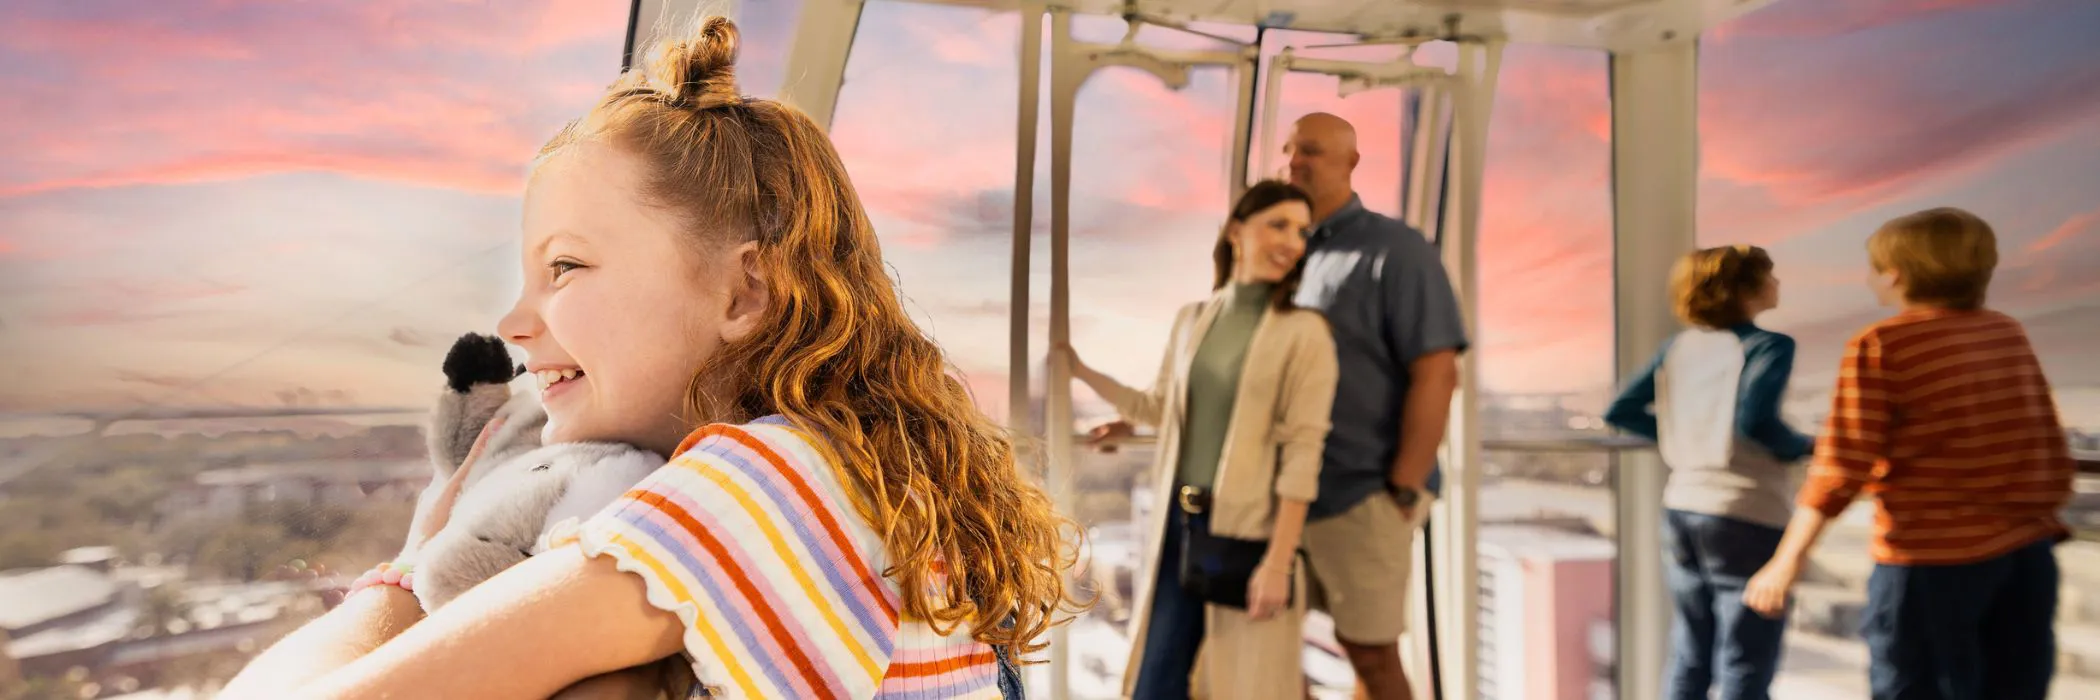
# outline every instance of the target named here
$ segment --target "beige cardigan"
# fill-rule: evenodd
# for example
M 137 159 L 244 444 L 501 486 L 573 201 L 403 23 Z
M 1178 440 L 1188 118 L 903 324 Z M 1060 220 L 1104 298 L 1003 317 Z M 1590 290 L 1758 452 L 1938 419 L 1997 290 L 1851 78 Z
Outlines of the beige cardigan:
M 1329 326 L 1319 313 L 1304 309 L 1278 310 L 1272 307 L 1264 311 L 1249 346 L 1213 488 L 1210 530 L 1221 536 L 1254 541 L 1270 537 L 1277 497 L 1310 502 L 1318 495 L 1318 477 L 1338 373 L 1336 353 Z M 1185 306 L 1177 315 L 1159 375 L 1148 391 L 1115 384 L 1103 396 L 1130 422 L 1157 427 L 1159 435 L 1153 473 L 1155 487 L 1153 518 L 1159 521 L 1174 503 L 1172 481 L 1179 458 L 1188 374 L 1195 352 L 1220 309 L 1229 304 L 1234 288 L 1228 285 L 1208 300 Z
M 1330 330 L 1323 316 L 1311 310 L 1278 310 L 1270 306 L 1259 320 L 1246 356 L 1219 468 L 1212 486 L 1211 531 L 1236 539 L 1263 540 L 1272 537 L 1277 499 L 1314 501 L 1338 373 L 1338 361 Z M 1142 657 L 1158 566 L 1166 565 L 1156 548 L 1163 540 L 1167 509 L 1179 507 L 1172 486 L 1180 452 L 1187 375 L 1196 351 L 1217 313 L 1230 303 L 1234 288 L 1228 286 L 1206 301 L 1185 306 L 1177 315 L 1159 375 L 1150 390 L 1139 390 L 1116 384 L 1103 394 L 1128 421 L 1157 427 L 1159 436 L 1152 473 L 1154 489 L 1144 542 L 1156 547 L 1145 558 L 1136 582 L 1132 645 L 1122 692 L 1128 698 Z M 1305 603 L 1303 573 L 1298 572 L 1294 608 L 1290 614 L 1264 622 L 1249 622 L 1243 614 L 1213 608 L 1208 615 L 1208 633 L 1197 675 L 1199 687 L 1208 687 L 1213 698 L 1298 697 L 1300 685 L 1298 620 Z

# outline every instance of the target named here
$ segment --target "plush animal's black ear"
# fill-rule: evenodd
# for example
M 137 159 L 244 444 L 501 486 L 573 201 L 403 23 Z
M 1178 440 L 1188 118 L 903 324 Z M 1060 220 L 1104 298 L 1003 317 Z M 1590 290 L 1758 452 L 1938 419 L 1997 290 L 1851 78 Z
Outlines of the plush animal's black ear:
M 503 340 L 494 336 L 470 333 L 462 336 L 453 345 L 443 363 L 443 369 L 451 391 L 466 393 L 476 384 L 504 384 L 519 375 Z

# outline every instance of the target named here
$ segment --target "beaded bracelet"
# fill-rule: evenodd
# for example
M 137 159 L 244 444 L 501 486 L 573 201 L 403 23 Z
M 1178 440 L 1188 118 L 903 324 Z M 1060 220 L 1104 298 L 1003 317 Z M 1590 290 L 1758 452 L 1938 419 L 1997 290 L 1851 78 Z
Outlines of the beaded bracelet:
M 383 585 L 394 586 L 413 593 L 413 564 L 382 563 L 361 575 L 350 584 L 345 596 L 352 595 L 366 588 Z

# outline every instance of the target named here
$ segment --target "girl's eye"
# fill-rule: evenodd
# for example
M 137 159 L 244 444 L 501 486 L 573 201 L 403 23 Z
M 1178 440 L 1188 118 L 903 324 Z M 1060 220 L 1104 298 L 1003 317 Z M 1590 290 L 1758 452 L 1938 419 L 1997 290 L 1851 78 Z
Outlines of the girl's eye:
M 558 260 L 548 264 L 549 269 L 552 271 L 552 277 L 557 280 L 564 274 L 570 271 L 584 267 L 572 261 L 564 260 Z

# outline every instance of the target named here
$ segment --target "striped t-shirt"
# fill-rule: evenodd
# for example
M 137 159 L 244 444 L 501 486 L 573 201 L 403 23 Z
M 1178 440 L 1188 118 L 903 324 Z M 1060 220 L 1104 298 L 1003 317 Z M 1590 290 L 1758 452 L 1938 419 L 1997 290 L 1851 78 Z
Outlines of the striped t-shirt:
M 1876 496 L 1878 503 L 1872 552 L 1877 562 L 1898 565 L 1962 564 L 1987 560 L 2043 539 L 2068 536 L 2058 513 L 2071 497 L 2074 466 L 2048 383 L 2019 322 L 1995 311 L 1918 310 L 1904 313 L 1869 327 L 1848 343 L 1826 429 L 1820 439 L 1799 503 L 1834 518 L 1862 491 Z
M 903 616 L 899 585 L 882 574 L 890 562 L 880 537 L 856 512 L 839 477 L 810 442 L 811 437 L 776 415 L 740 426 L 710 425 L 688 436 L 675 458 L 595 517 L 557 530 L 549 544 L 580 543 L 587 554 L 613 556 L 621 569 L 644 578 L 651 604 L 676 614 L 685 623 L 684 650 L 699 681 L 693 697 L 760 699 L 785 698 L 1000 698 L 995 650 L 970 638 L 967 626 L 941 636 L 930 624 Z

